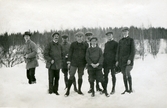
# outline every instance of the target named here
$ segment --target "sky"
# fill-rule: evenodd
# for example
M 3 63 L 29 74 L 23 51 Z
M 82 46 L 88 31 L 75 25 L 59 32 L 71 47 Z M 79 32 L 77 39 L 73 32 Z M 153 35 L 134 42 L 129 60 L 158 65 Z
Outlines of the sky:
M 77 28 L 88 27 L 117 27 L 128 26 L 126 27 L 134 26 L 141 27 L 142 25 L 147 28 L 151 26 L 156 27 L 162 27 L 167 28 L 167 1 L 165 0 L 115 0 L 60 0 L 0 0 L 0 34 L 5 32 L 12 33 L 23 32 L 28 30 L 33 31 L 37 31 L 37 30 L 41 32 L 53 30 L 60 30 Z

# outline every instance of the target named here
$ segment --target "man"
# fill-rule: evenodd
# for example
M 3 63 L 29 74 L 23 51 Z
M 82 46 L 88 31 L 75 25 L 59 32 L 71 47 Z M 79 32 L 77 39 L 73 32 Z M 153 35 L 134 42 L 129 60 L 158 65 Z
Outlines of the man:
M 33 84 L 36 83 L 35 73 L 35 69 L 38 65 L 37 56 L 37 45 L 30 39 L 31 35 L 31 33 L 27 31 L 23 34 L 23 36 L 25 40 L 25 44 L 23 52 L 16 52 L 19 53 L 23 53 L 25 62 L 26 64 L 27 74 L 28 82 L 29 84 Z
M 115 41 L 114 40 L 113 36 L 113 32 L 107 32 L 106 34 L 108 42 L 107 40 L 107 43 L 105 43 L 104 54 L 104 61 L 103 65 L 104 69 L 104 76 L 106 85 L 107 87 L 108 81 L 108 75 L 111 70 L 112 82 L 112 90 L 110 94 L 114 94 L 115 92 L 115 87 L 116 81 L 115 70 L 114 70 L 116 62 L 116 55 L 118 43 Z
M 52 34 L 52 40 L 46 47 L 44 53 L 44 57 L 46 61 L 46 68 L 48 68 L 49 86 L 49 91 L 48 89 L 49 94 L 56 93 L 54 94 L 59 95 L 58 91 L 59 81 L 59 72 L 61 68 L 62 63 L 61 65 L 63 54 L 62 47 L 59 43 L 59 39 L 60 35 L 58 32 L 56 32 Z
M 70 70 L 69 72 L 70 76 L 69 78 L 67 92 L 66 90 L 65 96 L 69 96 L 70 92 L 70 90 L 73 80 L 74 76 L 76 72 L 77 69 L 78 71 L 77 70 L 78 74 L 78 94 L 84 95 L 83 94 L 81 90 L 82 83 L 83 81 L 82 77 L 84 73 L 84 69 L 86 64 L 86 58 L 85 60 L 86 51 L 88 47 L 88 45 L 83 41 L 84 37 L 84 33 L 82 32 L 77 32 L 75 35 L 77 41 L 73 42 L 70 47 L 69 54 L 69 58 L 68 56 L 69 61 L 68 62 L 70 66 Z
M 64 54 L 63 58 L 62 71 L 64 75 L 64 80 L 66 88 L 68 87 L 68 63 L 67 65 L 68 56 L 70 45 L 70 43 L 68 41 L 69 37 L 68 39 L 68 35 L 63 35 L 62 38 L 62 44 L 63 56 Z M 75 76 L 73 82 L 74 87 L 74 91 L 77 92 L 76 81 Z
M 103 58 L 103 56 L 102 51 L 97 44 L 98 42 L 97 43 L 98 39 L 96 37 L 92 37 L 90 40 L 91 44 L 91 46 L 87 49 L 86 58 L 88 65 L 89 76 L 89 80 L 91 87 L 92 95 L 90 96 L 94 97 L 95 96 L 94 85 L 94 81 L 96 80 L 97 82 L 101 82 L 104 90 L 105 95 L 108 97 L 109 97 L 108 92 L 107 94 L 106 83 L 105 85 L 103 76 L 102 72 Z
M 125 94 L 126 92 L 131 93 L 132 91 L 132 80 L 130 72 L 132 70 L 134 61 L 135 52 L 135 48 L 134 41 L 133 39 L 129 37 L 129 29 L 126 27 L 125 26 L 122 30 L 123 38 L 119 41 L 117 53 L 116 58 L 117 62 L 116 63 L 117 66 L 119 64 L 120 67 L 123 75 L 123 79 L 125 88 L 125 91 L 121 94 Z M 128 89 L 128 85 L 129 83 L 129 87 Z
M 92 32 L 87 32 L 85 33 L 86 41 L 85 42 L 86 42 L 86 44 L 88 44 L 89 47 L 91 46 L 90 44 L 92 43 L 90 43 L 90 40 L 93 37 L 93 33 Z M 97 91 L 102 91 L 102 89 L 99 87 L 99 84 L 98 81 L 96 81 L 96 89 Z M 91 93 L 92 92 L 91 84 L 90 84 L 90 89 L 89 89 L 88 93 Z M 88 75 L 89 75 L 89 70 L 88 70 Z M 89 81 L 89 76 L 88 76 L 88 81 Z M 89 82 L 90 83 L 90 82 Z

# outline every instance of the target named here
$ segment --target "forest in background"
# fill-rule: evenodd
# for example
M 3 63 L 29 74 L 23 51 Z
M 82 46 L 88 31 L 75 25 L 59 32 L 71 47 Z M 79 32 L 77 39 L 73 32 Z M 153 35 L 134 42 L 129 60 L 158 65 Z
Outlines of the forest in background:
M 129 36 L 133 38 L 135 40 L 136 50 L 136 56 L 144 60 L 144 56 L 148 54 L 148 53 L 153 55 L 155 58 L 159 51 L 160 45 L 160 39 L 164 39 L 166 43 L 167 37 L 167 29 L 159 27 L 157 28 L 152 27 L 146 28 L 142 27 L 138 28 L 138 27 L 131 26 L 129 29 Z M 103 50 L 104 46 L 105 42 L 106 42 L 105 33 L 109 31 L 113 31 L 114 39 L 118 42 L 121 38 L 122 37 L 121 30 L 123 28 L 116 28 L 118 27 L 112 28 L 113 27 L 103 28 L 99 27 L 93 28 L 86 28 L 84 27 L 79 29 L 73 28 L 75 29 L 57 30 L 45 31 L 42 33 L 41 33 L 38 31 L 30 31 L 32 34 L 31 38 L 38 46 L 39 59 L 43 60 L 43 51 L 46 45 L 50 40 L 51 42 L 51 37 L 52 33 L 57 32 L 58 32 L 62 35 L 65 34 L 69 35 L 69 42 L 71 42 L 75 41 L 75 40 L 74 36 L 76 32 L 81 31 L 85 33 L 89 31 L 92 32 L 93 32 L 94 36 L 98 37 L 99 41 L 99 43 Z M 23 62 L 24 61 L 22 55 L 14 54 L 13 51 L 15 48 L 17 51 L 21 51 L 25 42 L 24 41 L 23 34 L 19 33 L 14 33 L 8 34 L 7 32 L 3 34 L 0 34 L 0 67 L 4 66 L 7 67 L 12 67 Z M 167 48 L 165 48 L 165 53 L 167 53 Z M 61 43 L 61 39 L 60 37 L 60 41 Z

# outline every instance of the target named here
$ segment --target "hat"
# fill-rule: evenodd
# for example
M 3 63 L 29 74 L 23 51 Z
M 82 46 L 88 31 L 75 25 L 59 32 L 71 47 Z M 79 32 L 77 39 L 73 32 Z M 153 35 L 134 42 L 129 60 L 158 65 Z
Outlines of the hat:
M 54 32 L 52 35 L 52 37 L 57 34 L 57 35 L 61 36 L 60 35 L 58 32 Z
M 23 38 L 25 35 L 31 36 L 32 34 L 28 31 L 27 31 L 23 34 Z
M 87 32 L 86 31 L 85 36 L 92 36 L 94 34 L 91 32 Z
M 67 39 L 68 37 L 68 35 L 62 35 L 63 40 L 64 39 Z
M 77 36 L 84 36 L 84 33 L 82 32 L 78 32 L 74 35 Z
M 93 37 L 89 40 L 91 41 L 92 39 L 96 39 L 97 42 L 98 38 L 97 37 Z
M 106 35 L 113 34 L 113 32 L 111 31 L 109 32 L 107 32 Z
M 129 31 L 129 28 L 128 27 L 124 27 L 123 26 L 122 31 Z

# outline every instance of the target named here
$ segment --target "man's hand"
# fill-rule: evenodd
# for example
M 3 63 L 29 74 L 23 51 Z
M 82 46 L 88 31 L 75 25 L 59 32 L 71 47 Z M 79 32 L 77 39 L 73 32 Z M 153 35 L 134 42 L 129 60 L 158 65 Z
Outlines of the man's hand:
M 95 68 L 99 66 L 99 63 L 97 63 L 96 65 L 95 63 Z
M 96 64 L 91 63 L 93 64 L 90 65 L 94 68 L 96 68 Z
M 54 60 L 51 60 L 51 64 L 55 63 L 54 62 Z
M 127 65 L 130 65 L 131 64 L 131 60 L 128 60 L 127 63 Z
M 70 69 L 70 66 L 71 62 L 69 61 L 67 61 L 67 68 Z

